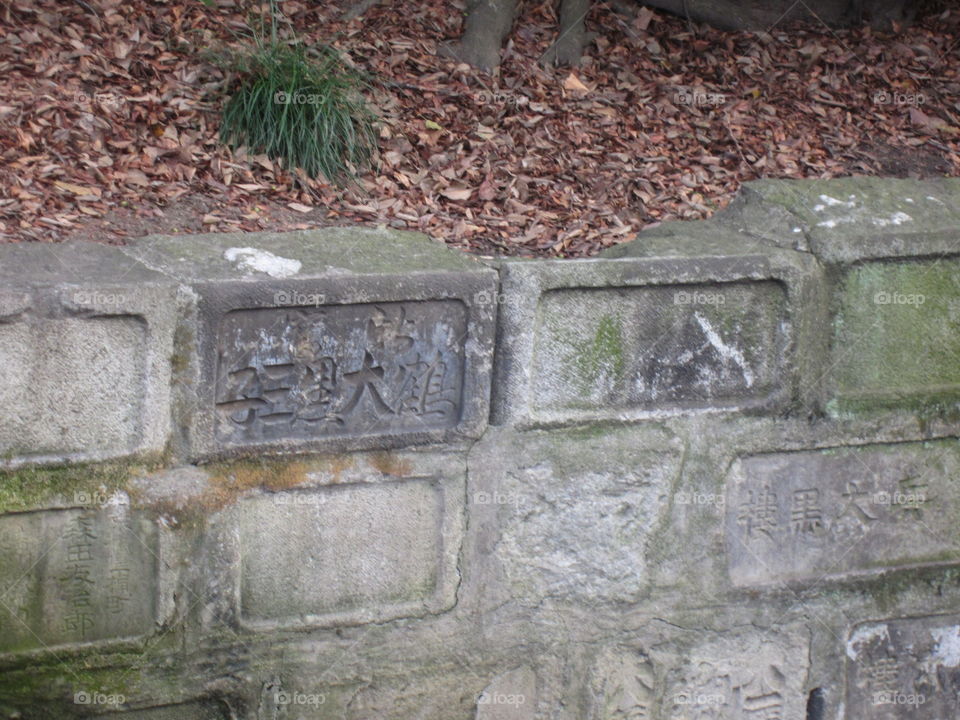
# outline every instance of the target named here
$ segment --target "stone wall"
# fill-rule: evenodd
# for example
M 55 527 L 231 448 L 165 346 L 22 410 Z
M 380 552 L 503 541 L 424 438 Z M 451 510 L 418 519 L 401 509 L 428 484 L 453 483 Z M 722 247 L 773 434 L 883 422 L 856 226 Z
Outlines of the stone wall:
M 127 247 L 31 244 L 0 250 L 0 719 L 103 717 L 131 720 L 421 719 L 426 720 L 846 720 L 906 718 L 948 720 L 960 711 L 960 181 L 843 180 L 754 182 L 710 222 L 665 224 L 592 260 L 485 260 L 462 255 L 418 235 L 370 229 L 332 229 L 298 233 L 145 238 Z

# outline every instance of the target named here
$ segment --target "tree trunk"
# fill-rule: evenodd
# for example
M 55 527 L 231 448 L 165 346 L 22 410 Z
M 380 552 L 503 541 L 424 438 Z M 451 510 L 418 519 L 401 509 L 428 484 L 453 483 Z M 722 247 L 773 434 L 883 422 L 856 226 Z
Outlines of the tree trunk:
M 746 0 L 644 0 L 644 4 L 724 30 L 745 30 L 768 31 L 786 22 L 797 20 L 819 21 L 833 27 L 868 21 L 876 28 L 889 29 L 893 23 L 904 24 L 911 21 L 916 10 L 908 0 Z M 468 0 L 464 34 L 460 41 L 443 49 L 445 55 L 491 72 L 499 65 L 501 45 L 511 28 L 515 17 L 516 0 Z M 578 63 L 588 38 L 584 23 L 590 0 L 560 0 L 560 28 L 557 41 L 544 56 L 544 62 L 573 65 Z
M 590 0 L 561 0 L 559 15 L 560 24 L 558 38 L 545 54 L 543 60 L 544 64 L 566 65 L 573 66 L 579 64 L 583 50 L 587 42 L 587 35 L 584 21 L 590 6 Z
M 499 66 L 501 45 L 512 27 L 515 15 L 516 4 L 514 0 L 469 0 L 463 36 L 459 42 L 440 49 L 444 55 L 484 70 L 490 72 Z

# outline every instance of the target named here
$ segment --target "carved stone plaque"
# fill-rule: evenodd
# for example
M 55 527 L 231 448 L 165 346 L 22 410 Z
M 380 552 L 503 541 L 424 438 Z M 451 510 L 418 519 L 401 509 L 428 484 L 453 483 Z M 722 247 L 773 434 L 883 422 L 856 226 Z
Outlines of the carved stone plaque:
M 455 299 L 275 309 L 236 310 L 225 315 L 218 334 L 216 386 L 216 438 L 224 446 L 327 437 L 412 433 L 453 428 L 461 418 L 467 317 L 465 305 Z
M 960 548 L 955 531 L 960 515 L 953 484 L 960 473 L 960 447 L 955 439 L 924 443 L 905 443 L 761 455 L 738 460 L 728 481 L 726 535 L 730 576 L 735 585 L 752 585 L 867 573 L 880 569 L 960 561 Z
M 791 720 L 805 717 L 807 697 L 803 684 L 807 670 L 809 649 L 805 639 L 799 634 L 781 635 L 769 632 L 763 633 L 739 634 L 730 631 L 689 650 L 679 665 L 667 671 L 667 686 L 658 717 L 678 720 Z
M 149 522 L 130 513 L 128 505 L 111 505 L 100 509 L 74 509 L 16 513 L 0 517 L 0 653 L 112 639 L 133 638 L 150 632 L 154 628 L 156 584 L 156 530 Z
M 944 720 L 960 716 L 960 616 L 933 616 L 859 624 L 851 632 L 846 645 L 847 689 L 847 718 L 870 718 L 874 720 Z

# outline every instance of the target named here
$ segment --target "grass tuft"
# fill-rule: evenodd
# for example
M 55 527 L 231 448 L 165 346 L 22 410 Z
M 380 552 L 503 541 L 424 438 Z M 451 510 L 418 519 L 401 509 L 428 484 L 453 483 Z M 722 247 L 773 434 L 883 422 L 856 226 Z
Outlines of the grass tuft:
M 359 170 L 370 163 L 376 152 L 375 116 L 368 108 L 361 93 L 368 85 L 364 77 L 346 65 L 335 50 L 326 47 L 309 51 L 301 45 L 291 45 L 273 38 L 233 54 L 226 64 L 237 78 L 223 110 L 220 132 L 221 140 L 233 148 L 245 146 L 255 153 L 264 153 L 271 159 L 280 161 L 287 169 L 300 168 L 312 179 L 320 175 L 339 185 L 355 178 Z

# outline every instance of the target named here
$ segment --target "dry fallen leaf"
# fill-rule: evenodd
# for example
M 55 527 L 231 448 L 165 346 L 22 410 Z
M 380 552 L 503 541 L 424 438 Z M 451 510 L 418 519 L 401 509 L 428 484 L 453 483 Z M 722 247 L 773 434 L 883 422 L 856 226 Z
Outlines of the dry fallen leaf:
M 79 196 L 92 196 L 90 195 L 101 196 L 101 189 L 93 187 L 85 187 L 61 181 L 54 181 L 54 185 L 57 187 Z
M 459 201 L 464 201 L 469 199 L 473 193 L 473 189 L 463 186 L 455 185 L 446 188 L 440 191 L 440 194 L 452 200 Z
M 646 31 L 651 21 L 655 15 L 648 7 L 642 7 L 638 12 L 633 24 L 636 29 L 640 31 Z
M 570 73 L 564 81 L 563 84 L 564 89 L 577 92 L 589 92 L 589 88 L 580 81 L 574 73 Z

